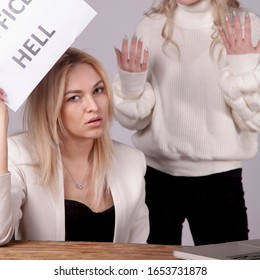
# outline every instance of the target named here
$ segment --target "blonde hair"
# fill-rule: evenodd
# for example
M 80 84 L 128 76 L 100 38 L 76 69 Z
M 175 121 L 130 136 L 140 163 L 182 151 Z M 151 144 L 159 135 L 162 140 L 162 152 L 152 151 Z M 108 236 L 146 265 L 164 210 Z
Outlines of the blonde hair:
M 154 6 L 144 14 L 147 16 L 154 14 L 162 14 L 166 16 L 166 20 L 161 33 L 162 37 L 164 39 L 163 48 L 164 52 L 167 45 L 172 44 L 179 50 L 178 46 L 172 38 L 174 27 L 174 14 L 177 7 L 177 0 L 162 0 L 159 4 Z M 217 28 L 219 27 L 223 27 L 228 12 L 232 9 L 238 9 L 240 6 L 239 1 L 235 0 L 210 0 L 214 8 L 214 22 L 215 30 L 213 30 L 212 37 L 213 40 L 211 46 L 211 50 L 213 51 L 214 46 L 221 42 L 220 36 L 218 35 Z
M 94 187 L 94 203 L 98 203 L 104 191 L 108 190 L 106 179 L 107 172 L 113 158 L 113 146 L 112 141 L 109 135 L 109 125 L 112 119 L 113 113 L 112 96 L 110 83 L 106 73 L 103 67 L 97 59 L 90 55 L 84 52 L 74 48 L 69 48 L 61 57 L 32 92 L 27 101 L 25 112 L 25 122 L 27 125 L 29 139 L 37 155 L 37 161 L 34 163 L 38 171 L 41 182 L 44 186 L 49 186 L 53 187 L 57 182 L 57 165 L 58 163 L 57 156 L 60 152 L 60 146 L 63 144 L 62 139 L 67 139 L 68 135 L 62 123 L 60 112 L 63 103 L 65 86 L 68 73 L 71 68 L 77 64 L 81 63 L 85 63 L 91 66 L 100 76 L 103 81 L 108 97 L 109 103 L 108 114 L 109 120 L 104 134 L 101 138 L 95 139 L 91 153 L 90 152 L 93 173 L 92 174 L 92 184 Z

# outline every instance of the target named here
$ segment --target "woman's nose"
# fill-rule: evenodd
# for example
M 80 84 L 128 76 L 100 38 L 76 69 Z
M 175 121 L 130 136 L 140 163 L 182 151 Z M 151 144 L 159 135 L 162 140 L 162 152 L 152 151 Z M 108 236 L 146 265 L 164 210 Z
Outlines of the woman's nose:
M 85 110 L 88 112 L 92 112 L 92 111 L 94 112 L 98 110 L 98 107 L 96 102 L 94 98 L 92 97 L 94 96 L 90 96 L 86 97 L 84 104 L 85 108 Z

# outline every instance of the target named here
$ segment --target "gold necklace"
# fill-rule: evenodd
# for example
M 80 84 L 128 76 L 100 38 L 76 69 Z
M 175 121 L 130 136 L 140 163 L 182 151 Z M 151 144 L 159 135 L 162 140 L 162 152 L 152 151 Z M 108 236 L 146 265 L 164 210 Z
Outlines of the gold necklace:
M 63 165 L 65 169 L 71 178 L 74 184 L 78 190 L 83 190 L 85 186 L 85 184 L 83 182 L 85 181 L 88 174 L 88 170 L 86 170 L 86 173 L 84 177 L 83 178 L 82 183 L 77 183 L 75 179 L 73 177 L 69 170 L 64 163 L 63 161 Z

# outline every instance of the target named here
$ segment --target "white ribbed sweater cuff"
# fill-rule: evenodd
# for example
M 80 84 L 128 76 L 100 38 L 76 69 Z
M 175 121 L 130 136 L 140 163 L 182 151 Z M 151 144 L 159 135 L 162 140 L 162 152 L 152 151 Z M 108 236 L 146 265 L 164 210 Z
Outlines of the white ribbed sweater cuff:
M 251 54 L 235 55 L 227 55 L 228 61 L 232 70 L 233 74 L 238 75 L 249 72 L 256 68 L 260 61 L 260 54 L 256 54 L 252 53 Z
M 137 99 L 142 93 L 144 89 L 145 84 L 147 77 L 147 71 L 138 73 L 134 72 L 128 72 L 124 71 L 119 68 L 118 69 L 118 73 L 120 78 L 121 84 L 121 97 L 129 99 Z

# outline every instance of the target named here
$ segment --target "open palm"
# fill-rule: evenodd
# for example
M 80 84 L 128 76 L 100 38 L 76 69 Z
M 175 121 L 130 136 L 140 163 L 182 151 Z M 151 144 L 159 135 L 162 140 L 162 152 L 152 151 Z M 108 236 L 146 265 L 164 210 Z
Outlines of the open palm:
M 246 14 L 245 19 L 245 23 L 244 32 L 238 15 L 235 15 L 231 20 L 228 16 L 226 22 L 225 30 L 223 29 L 220 30 L 220 34 L 223 40 L 226 49 L 228 54 L 243 54 L 256 53 L 260 53 L 260 40 L 259 40 L 257 45 L 255 46 L 252 45 L 251 32 L 251 22 L 250 18 L 248 14 Z
M 139 39 L 135 36 L 133 36 L 130 44 L 130 48 L 128 51 L 128 39 L 125 37 L 122 42 L 122 50 L 120 51 L 119 49 L 115 48 L 115 49 L 117 60 L 118 67 L 123 70 L 129 72 L 143 72 L 147 70 L 148 58 L 148 50 L 147 48 L 143 50 L 143 43 L 141 39 Z

